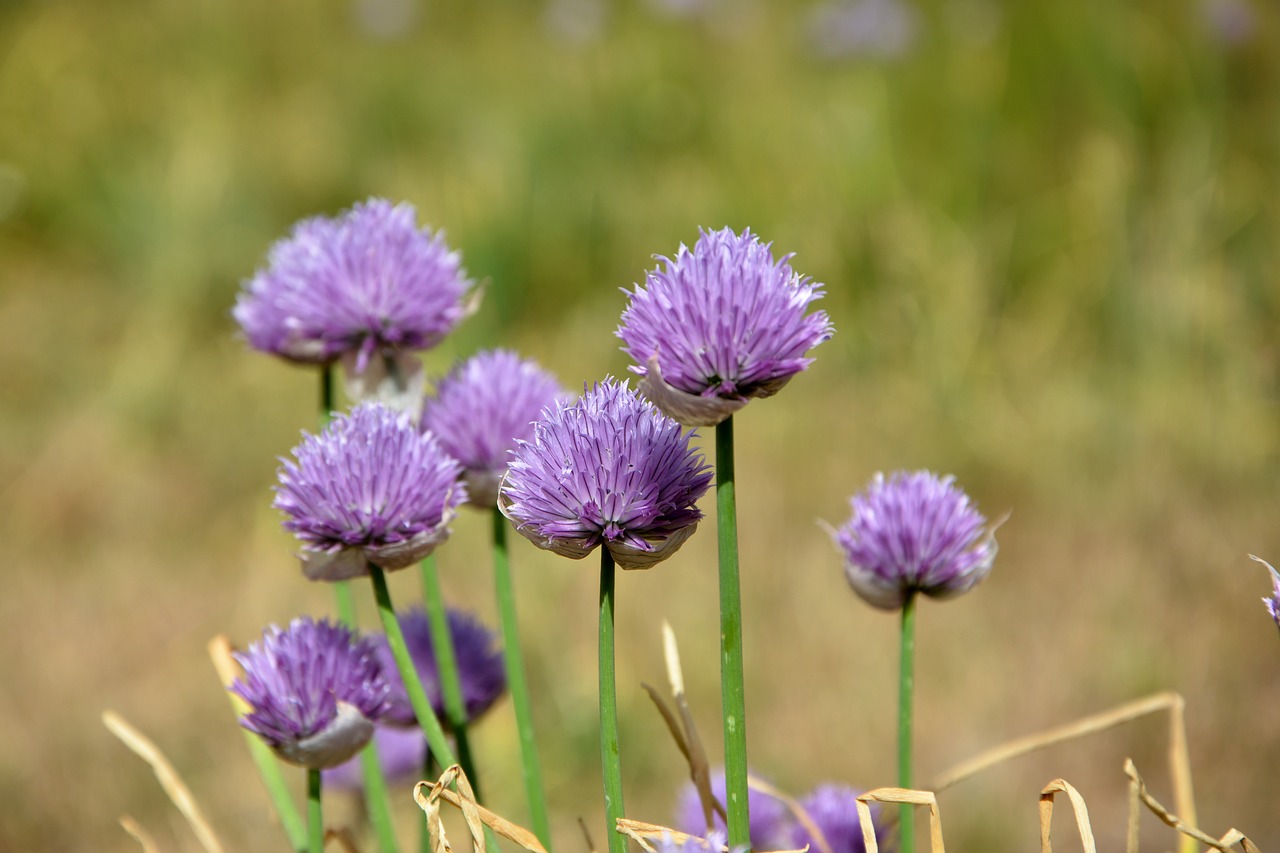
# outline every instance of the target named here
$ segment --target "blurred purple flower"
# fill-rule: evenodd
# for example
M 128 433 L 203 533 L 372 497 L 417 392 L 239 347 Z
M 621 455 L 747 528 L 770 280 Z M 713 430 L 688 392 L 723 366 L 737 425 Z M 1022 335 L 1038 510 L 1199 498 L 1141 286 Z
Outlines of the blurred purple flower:
M 750 845 L 753 850 L 778 850 L 788 845 L 791 834 L 791 815 L 783 802 L 755 788 L 748 788 L 749 829 Z M 693 782 L 686 782 L 681 788 L 677 802 L 673 827 L 690 835 L 703 836 L 708 832 L 701 801 Z M 711 772 L 712 793 L 721 805 L 725 805 L 726 787 L 725 774 L 722 767 Z M 726 827 L 723 819 L 717 812 L 714 816 L 714 831 L 724 834 Z
M 1234 47 L 1244 44 L 1253 38 L 1257 29 L 1257 14 L 1253 5 L 1245 0 L 1201 0 L 1201 14 L 1211 33 L 1226 45 Z
M 801 805 L 829 848 L 831 853 L 866 853 L 861 824 L 855 803 L 860 792 L 841 784 L 825 784 L 817 787 L 801 801 Z M 800 850 L 807 845 L 812 853 L 824 853 L 822 846 L 802 822 L 795 821 L 786 846 Z M 870 806 L 878 848 L 887 853 L 893 848 L 887 845 L 886 838 L 888 834 L 879 822 L 879 807 L 874 803 Z
M 408 419 L 377 403 L 366 403 L 334 419 L 320 436 L 304 434 L 303 443 L 292 451 L 297 463 L 282 459 L 274 506 L 290 516 L 283 524 L 304 543 L 303 571 L 311 580 L 340 580 L 367 574 L 369 562 L 387 570 L 401 569 L 420 560 L 447 538 L 456 507 L 466 500 L 466 489 L 458 480 L 461 469 L 430 433 L 420 433 Z
M 993 528 L 985 531 L 986 519 L 971 505 L 967 494 L 953 485 L 954 477 L 940 478 L 927 470 L 914 473 L 896 472 L 887 480 L 878 473 L 866 490 L 851 499 L 852 518 L 833 535 L 844 555 L 847 579 L 855 591 L 867 602 L 882 609 L 899 609 L 918 591 L 937 598 L 949 598 L 967 591 L 988 576 L 997 551 Z
M 373 740 L 383 776 L 392 785 L 407 783 L 420 778 L 425 766 L 428 749 L 424 736 L 419 728 L 405 728 L 393 725 L 379 724 L 374 729 Z M 339 765 L 324 770 L 322 776 L 323 787 L 328 790 L 362 791 L 364 786 L 362 769 L 358 755 Z
M 495 635 L 476 618 L 468 613 L 450 608 L 447 617 L 468 721 L 475 720 L 491 707 L 506 690 L 506 676 L 502 653 L 496 646 Z M 397 615 L 411 657 L 437 718 L 446 723 L 440 680 L 429 620 L 422 608 L 414 608 Z M 416 718 L 388 646 L 383 642 L 379 649 L 391 688 L 388 712 L 383 716 L 388 722 L 403 726 L 416 726 Z
M 499 483 L 506 470 L 517 439 L 528 439 L 533 433 L 533 423 L 544 409 L 565 396 L 565 392 L 554 377 L 530 359 L 522 360 L 514 351 L 498 349 L 479 353 L 456 367 L 439 383 L 435 397 L 426 399 L 421 420 L 421 427 L 434 433 L 445 451 L 461 464 L 470 502 L 477 507 L 492 508 L 496 502 Z
M 1254 555 L 1248 555 L 1254 560 L 1266 566 L 1271 573 L 1273 585 L 1273 595 L 1262 599 L 1265 607 L 1275 623 L 1280 627 L 1280 573 L 1268 562 Z
M 240 719 L 243 727 L 259 735 L 284 760 L 311 768 L 331 767 L 346 761 L 362 748 L 373 734 L 374 723 L 388 711 L 391 687 L 383 671 L 375 640 L 355 637 L 348 628 L 304 617 L 293 620 L 286 630 L 271 625 L 247 652 L 234 654 L 245 674 L 229 688 L 248 703 L 252 710 Z
M 914 43 L 917 29 L 917 17 L 914 9 L 901 0 L 831 0 L 812 9 L 809 24 L 810 42 L 816 54 L 828 59 L 855 57 L 893 58 L 906 53 Z
M 540 547 L 574 559 L 581 559 L 603 543 L 619 566 L 629 569 L 647 568 L 673 554 L 693 532 L 703 515 L 694 504 L 707 490 L 712 474 L 703 457 L 690 446 L 691 435 L 622 383 L 608 377 L 573 403 L 559 401 L 534 424 L 532 439 L 519 441 L 499 496 L 499 507 L 521 533 Z
M 661 836 L 651 840 L 654 846 L 655 853 L 708 853 L 719 853 L 727 847 L 727 834 L 721 831 L 714 831 L 707 834 L 705 839 L 699 836 L 679 841 L 665 831 Z M 735 853 L 740 853 L 739 849 L 735 847 Z
M 811 280 L 792 271 L 789 255 L 775 261 L 770 248 L 748 230 L 739 235 L 727 229 L 703 232 L 692 251 L 681 244 L 674 260 L 662 258 L 663 268 L 649 272 L 644 286 L 636 285 L 617 332 L 636 365 L 630 369 L 642 377 L 639 390 L 665 412 L 687 426 L 717 425 L 753 398 L 771 396 L 813 361 L 805 353 L 830 337 L 834 330 L 825 312 L 805 313 L 812 302 L 824 295 Z

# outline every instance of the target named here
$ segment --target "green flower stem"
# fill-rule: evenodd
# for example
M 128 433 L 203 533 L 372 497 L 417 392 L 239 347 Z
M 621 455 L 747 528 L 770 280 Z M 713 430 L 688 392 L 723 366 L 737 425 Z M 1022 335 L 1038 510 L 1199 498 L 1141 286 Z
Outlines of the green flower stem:
M 898 766 L 899 788 L 912 788 L 912 735 L 914 676 L 913 672 L 915 619 L 915 594 L 909 593 L 902 611 L 898 730 Z M 900 807 L 900 853 L 914 853 L 914 821 L 913 806 L 903 803 Z
M 324 827 L 321 803 L 321 769 L 309 768 L 307 772 L 308 792 L 307 800 L 308 804 L 308 853 L 324 853 Z
M 508 686 L 512 697 L 522 755 L 522 772 L 534 833 L 547 851 L 552 851 L 547 804 L 543 786 L 521 644 L 506 539 L 507 521 L 495 505 L 492 511 L 495 589 L 498 602 L 503 643 L 503 654 Z
M 738 567 L 738 551 L 734 473 L 733 420 L 731 415 L 716 426 L 716 476 L 722 659 L 721 664 L 722 709 L 724 724 L 728 845 L 732 849 L 750 847 L 748 800 L 748 771 L 745 718 L 746 713 L 742 640 L 741 598 Z
M 452 635 L 449 627 L 446 607 L 434 556 L 428 555 L 421 563 L 422 588 L 439 676 L 445 714 L 454 736 L 460 765 L 471 785 L 477 801 L 483 803 L 478 775 L 472 757 L 467 730 L 467 718 Z
M 368 568 L 374 592 L 379 617 L 385 633 L 389 647 L 406 690 L 417 721 L 425 736 L 430 749 L 435 755 L 441 766 L 447 767 L 457 762 L 456 756 L 446 737 L 423 687 L 409 653 L 399 621 L 392 606 L 384 571 L 371 563 Z
M 624 812 L 617 715 L 614 638 L 614 605 L 615 567 L 612 555 L 602 544 L 601 548 L 599 641 L 598 645 L 599 669 L 600 738 L 608 845 L 610 853 L 626 853 L 626 837 L 616 831 L 617 819 L 623 816 Z

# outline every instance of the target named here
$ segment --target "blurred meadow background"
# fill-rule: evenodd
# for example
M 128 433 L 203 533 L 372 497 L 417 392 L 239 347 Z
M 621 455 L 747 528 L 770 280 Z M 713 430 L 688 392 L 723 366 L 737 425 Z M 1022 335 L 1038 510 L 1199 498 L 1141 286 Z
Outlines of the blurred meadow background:
M 750 751 L 755 772 L 797 795 L 828 779 L 866 788 L 893 784 L 897 621 L 854 597 L 819 519 L 837 525 L 874 471 L 926 467 L 954 475 L 990 518 L 1011 510 L 993 575 L 970 596 L 921 606 L 917 666 L 917 777 L 923 783 L 980 749 L 1163 689 L 1185 694 L 1200 824 L 1214 835 L 1236 825 L 1265 849 L 1280 849 L 1280 641 L 1259 599 L 1271 586 L 1250 551 L 1280 564 L 1280 209 L 1280 9 L 1265 0 L 868 0 L 768 3 L 763 0 L 275 0 L 6 0 L 0 13 L 0 527 L 6 567 L 0 610 L 0 850 L 135 851 L 115 819 L 130 812 L 174 851 L 195 843 L 145 765 L 105 732 L 98 715 L 112 707 L 156 739 L 185 776 L 231 850 L 285 850 L 204 646 L 218 632 L 246 644 L 268 623 L 331 612 L 330 590 L 304 581 L 270 502 L 276 464 L 315 422 L 316 375 L 247 350 L 228 314 L 240 286 L 294 221 L 377 195 L 412 202 L 488 286 L 483 308 L 425 360 L 434 376 L 481 347 L 511 345 L 555 371 L 570 388 L 627 368 L 614 335 L 626 288 L 703 227 L 751 227 L 821 283 L 838 333 L 780 396 L 747 406 L 737 426 Z M 638 683 L 665 684 L 658 626 L 668 618 L 681 639 L 692 708 L 714 761 L 720 750 L 714 525 L 710 523 L 670 562 L 619 578 L 619 685 L 628 813 L 666 823 L 686 769 Z M 560 851 L 583 851 L 578 816 L 603 843 L 595 698 L 595 570 L 515 542 L 513 557 L 540 741 Z M 940 795 L 944 832 L 955 850 L 1024 851 L 1036 847 L 1038 789 L 1060 775 L 1082 790 L 1105 849 L 1124 843 L 1125 756 L 1133 756 L 1156 796 L 1171 805 L 1164 719 L 1149 719 L 998 767 Z M 438 559 L 449 599 L 495 622 L 484 515 L 464 513 Z M 491 806 L 525 823 L 511 706 L 505 702 L 473 732 Z M 1172 849 L 1173 835 L 1148 818 L 1144 850 Z M 392 578 L 401 603 L 417 593 L 415 572 Z M 1075 849 L 1065 805 L 1054 823 L 1065 849 Z

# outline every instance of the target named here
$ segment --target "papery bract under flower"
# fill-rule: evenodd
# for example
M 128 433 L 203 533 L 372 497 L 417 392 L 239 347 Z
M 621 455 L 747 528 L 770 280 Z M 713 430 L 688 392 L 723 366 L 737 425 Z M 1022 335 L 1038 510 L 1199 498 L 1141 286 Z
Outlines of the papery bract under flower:
M 556 378 L 529 359 L 521 359 L 514 351 L 498 349 L 482 352 L 455 367 L 437 386 L 436 394 L 424 403 L 421 427 L 435 434 L 446 451 L 461 464 L 471 504 L 484 508 L 494 507 L 500 482 L 517 439 L 527 439 L 532 435 L 533 423 L 544 409 L 566 396 Z
M 709 486 L 712 473 L 679 424 L 636 395 L 626 384 L 607 378 L 573 403 L 559 402 L 535 423 L 532 439 L 519 442 L 500 492 L 499 506 L 520 532 L 538 546 L 578 560 L 603 544 L 622 568 L 646 568 L 668 557 L 691 535 L 702 515 L 695 504 Z
M 758 851 L 777 850 L 786 847 L 790 840 L 792 817 L 783 802 L 755 788 L 748 788 L 749 833 L 751 848 Z M 673 827 L 690 835 L 704 836 L 708 829 L 701 800 L 694 784 L 689 781 L 682 786 L 677 801 Z M 724 806 L 727 791 L 725 773 L 722 768 L 711 772 L 711 792 L 720 804 Z M 714 831 L 723 834 L 726 830 L 724 819 L 715 813 L 714 820 Z
M 383 777 L 391 785 L 410 785 L 422 776 L 426 763 L 428 748 L 423 732 L 417 727 L 404 728 L 396 725 L 380 724 L 375 727 L 372 738 Z M 324 770 L 322 776 L 324 790 L 362 791 L 364 787 L 363 773 L 359 758 L 354 757 L 343 763 Z
M 252 710 L 240 719 L 243 726 L 261 737 L 284 760 L 312 768 L 333 767 L 351 758 L 372 737 L 374 725 L 388 710 L 391 690 L 373 639 L 355 637 L 347 627 L 304 618 L 295 619 L 286 630 L 273 625 L 246 652 L 235 655 L 245 674 L 229 688 L 248 703 Z
M 899 609 L 916 592 L 939 598 L 953 597 L 969 590 L 988 575 L 997 552 L 993 529 L 986 530 L 986 520 L 971 504 L 967 495 L 954 484 L 954 477 L 941 478 L 927 470 L 913 473 L 896 472 L 887 479 L 878 473 L 866 490 L 851 499 L 852 518 L 835 532 L 835 539 L 844 554 L 846 575 L 853 589 L 867 602 L 882 609 Z
M 806 352 L 832 335 L 833 328 L 825 312 L 806 313 L 811 303 L 824 294 L 811 280 L 792 271 L 789 255 L 775 261 L 770 248 L 748 230 L 739 235 L 728 229 L 702 232 L 692 251 L 682 244 L 674 259 L 661 258 L 663 267 L 648 274 L 644 286 L 635 286 L 617 332 L 636 365 L 631 369 L 642 377 L 639 390 L 680 423 L 693 426 L 718 424 L 753 398 L 771 396 L 813 361 Z
M 387 570 L 401 569 L 422 559 L 447 537 L 457 506 L 466 499 L 466 489 L 458 480 L 460 465 L 446 454 L 432 434 L 420 432 L 407 418 L 377 403 L 366 403 L 334 419 L 319 436 L 305 434 L 302 444 L 293 451 L 297 463 L 282 459 L 274 506 L 290 516 L 283 524 L 304 543 L 303 572 L 312 580 L 340 580 L 367 574 L 369 562 Z
M 847 786 L 838 784 L 819 785 L 799 803 L 822 837 L 831 853 L 865 853 L 864 837 L 856 803 L 860 792 Z M 803 823 L 797 821 L 792 824 L 791 836 L 787 843 L 788 848 L 801 849 L 807 846 L 812 853 L 821 853 L 823 847 Z M 872 802 L 870 809 L 879 850 L 889 853 L 893 848 L 886 844 L 887 833 L 879 823 L 880 808 Z

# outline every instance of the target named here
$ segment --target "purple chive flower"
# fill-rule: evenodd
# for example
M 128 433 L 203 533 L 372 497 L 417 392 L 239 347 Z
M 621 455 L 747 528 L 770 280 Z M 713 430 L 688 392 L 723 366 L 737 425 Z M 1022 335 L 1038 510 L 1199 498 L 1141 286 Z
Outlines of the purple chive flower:
M 844 553 L 847 579 L 855 591 L 871 605 L 888 610 L 901 608 L 915 591 L 939 598 L 949 598 L 967 591 L 988 576 L 997 551 L 993 529 L 985 530 L 986 520 L 971 504 L 967 495 L 954 485 L 954 477 L 940 478 L 928 471 L 894 473 L 887 479 L 878 473 L 866 490 L 851 499 L 852 518 L 835 533 L 835 540 Z
M 1265 565 L 1271 573 L 1273 585 L 1273 595 L 1262 599 L 1265 607 L 1275 623 L 1280 627 L 1280 573 L 1268 562 L 1254 555 L 1249 555 L 1252 559 Z
M 293 450 L 297 463 L 282 459 L 274 506 L 290 516 L 283 524 L 303 542 L 303 571 L 311 580 L 341 580 L 367 574 L 370 562 L 388 571 L 403 568 L 421 560 L 446 538 L 457 506 L 467 499 L 465 487 L 458 481 L 460 466 L 446 454 L 432 434 L 419 432 L 409 419 L 377 403 L 366 403 L 334 419 L 319 436 L 305 434 L 302 444 Z
M 665 832 L 656 839 L 651 839 L 656 853 L 717 853 L 727 849 L 727 834 L 721 831 L 714 831 L 707 834 L 705 839 L 697 836 L 680 840 Z
M 862 829 L 855 802 L 860 792 L 841 784 L 826 784 L 816 787 L 800 804 L 831 853 L 866 853 Z M 812 853 L 828 853 L 804 824 L 796 820 L 787 843 L 789 848 L 800 849 L 808 846 Z M 879 807 L 873 803 L 870 807 L 878 848 L 886 852 L 892 848 L 886 846 L 887 831 L 879 822 Z
M 377 643 L 369 638 L 357 638 L 345 627 L 303 617 L 294 620 L 286 630 L 270 625 L 258 643 L 251 644 L 247 652 L 234 655 L 245 673 L 229 688 L 252 706 L 240 724 L 259 735 L 284 760 L 311 768 L 331 767 L 346 761 L 362 748 L 374 733 L 374 723 L 387 712 L 391 688 L 377 652 Z
M 787 846 L 791 833 L 791 815 L 783 802 L 755 788 L 748 788 L 749 829 L 750 846 L 754 850 L 776 850 Z M 686 782 L 682 787 L 677 801 L 674 828 L 691 835 L 704 836 L 708 831 L 701 801 L 693 782 Z M 712 793 L 721 805 L 725 805 L 726 785 L 724 769 L 720 768 L 711 773 Z M 719 814 L 714 813 L 714 831 L 721 834 L 726 832 L 725 822 Z
M 532 439 L 518 441 L 499 498 L 499 506 L 520 532 L 540 547 L 579 560 L 603 543 L 619 566 L 630 569 L 646 568 L 671 556 L 693 532 L 702 516 L 695 504 L 709 486 L 712 474 L 702 455 L 690 446 L 691 435 L 625 384 L 608 377 L 573 403 L 559 401 L 534 424 Z
M 483 508 L 492 508 L 496 502 L 499 483 L 506 470 L 517 439 L 528 439 L 542 410 L 566 395 L 554 377 L 529 359 L 522 360 L 514 351 L 498 349 L 479 353 L 456 367 L 439 383 L 435 397 L 426 399 L 420 425 L 435 434 L 445 450 L 461 464 L 471 504 Z
M 506 690 L 506 676 L 502 652 L 496 648 L 495 635 L 471 614 L 450 608 L 446 614 L 454 649 L 467 720 L 475 720 L 491 707 Z M 429 620 L 422 608 L 414 608 L 397 615 L 412 660 L 437 717 L 445 723 L 443 698 Z M 403 726 L 416 726 L 416 718 L 388 646 L 384 643 L 379 648 L 391 687 L 388 712 L 383 717 L 390 723 Z
M 379 724 L 374 728 L 373 738 L 383 777 L 392 785 L 403 784 L 420 778 L 425 766 L 428 749 L 424 736 L 420 729 Z M 362 791 L 364 786 L 363 773 L 358 756 L 343 763 L 324 770 L 322 774 L 323 787 L 328 790 Z
M 770 248 L 748 230 L 739 235 L 727 229 L 702 232 L 692 251 L 681 245 L 674 260 L 661 257 L 664 267 L 648 273 L 645 286 L 636 286 L 617 332 L 636 365 L 630 369 L 642 377 L 639 390 L 663 410 L 686 426 L 709 426 L 721 422 L 754 397 L 770 397 L 813 361 L 805 353 L 830 337 L 834 330 L 825 312 L 805 313 L 812 302 L 824 294 L 811 280 L 792 271 L 789 255 L 775 261 Z

